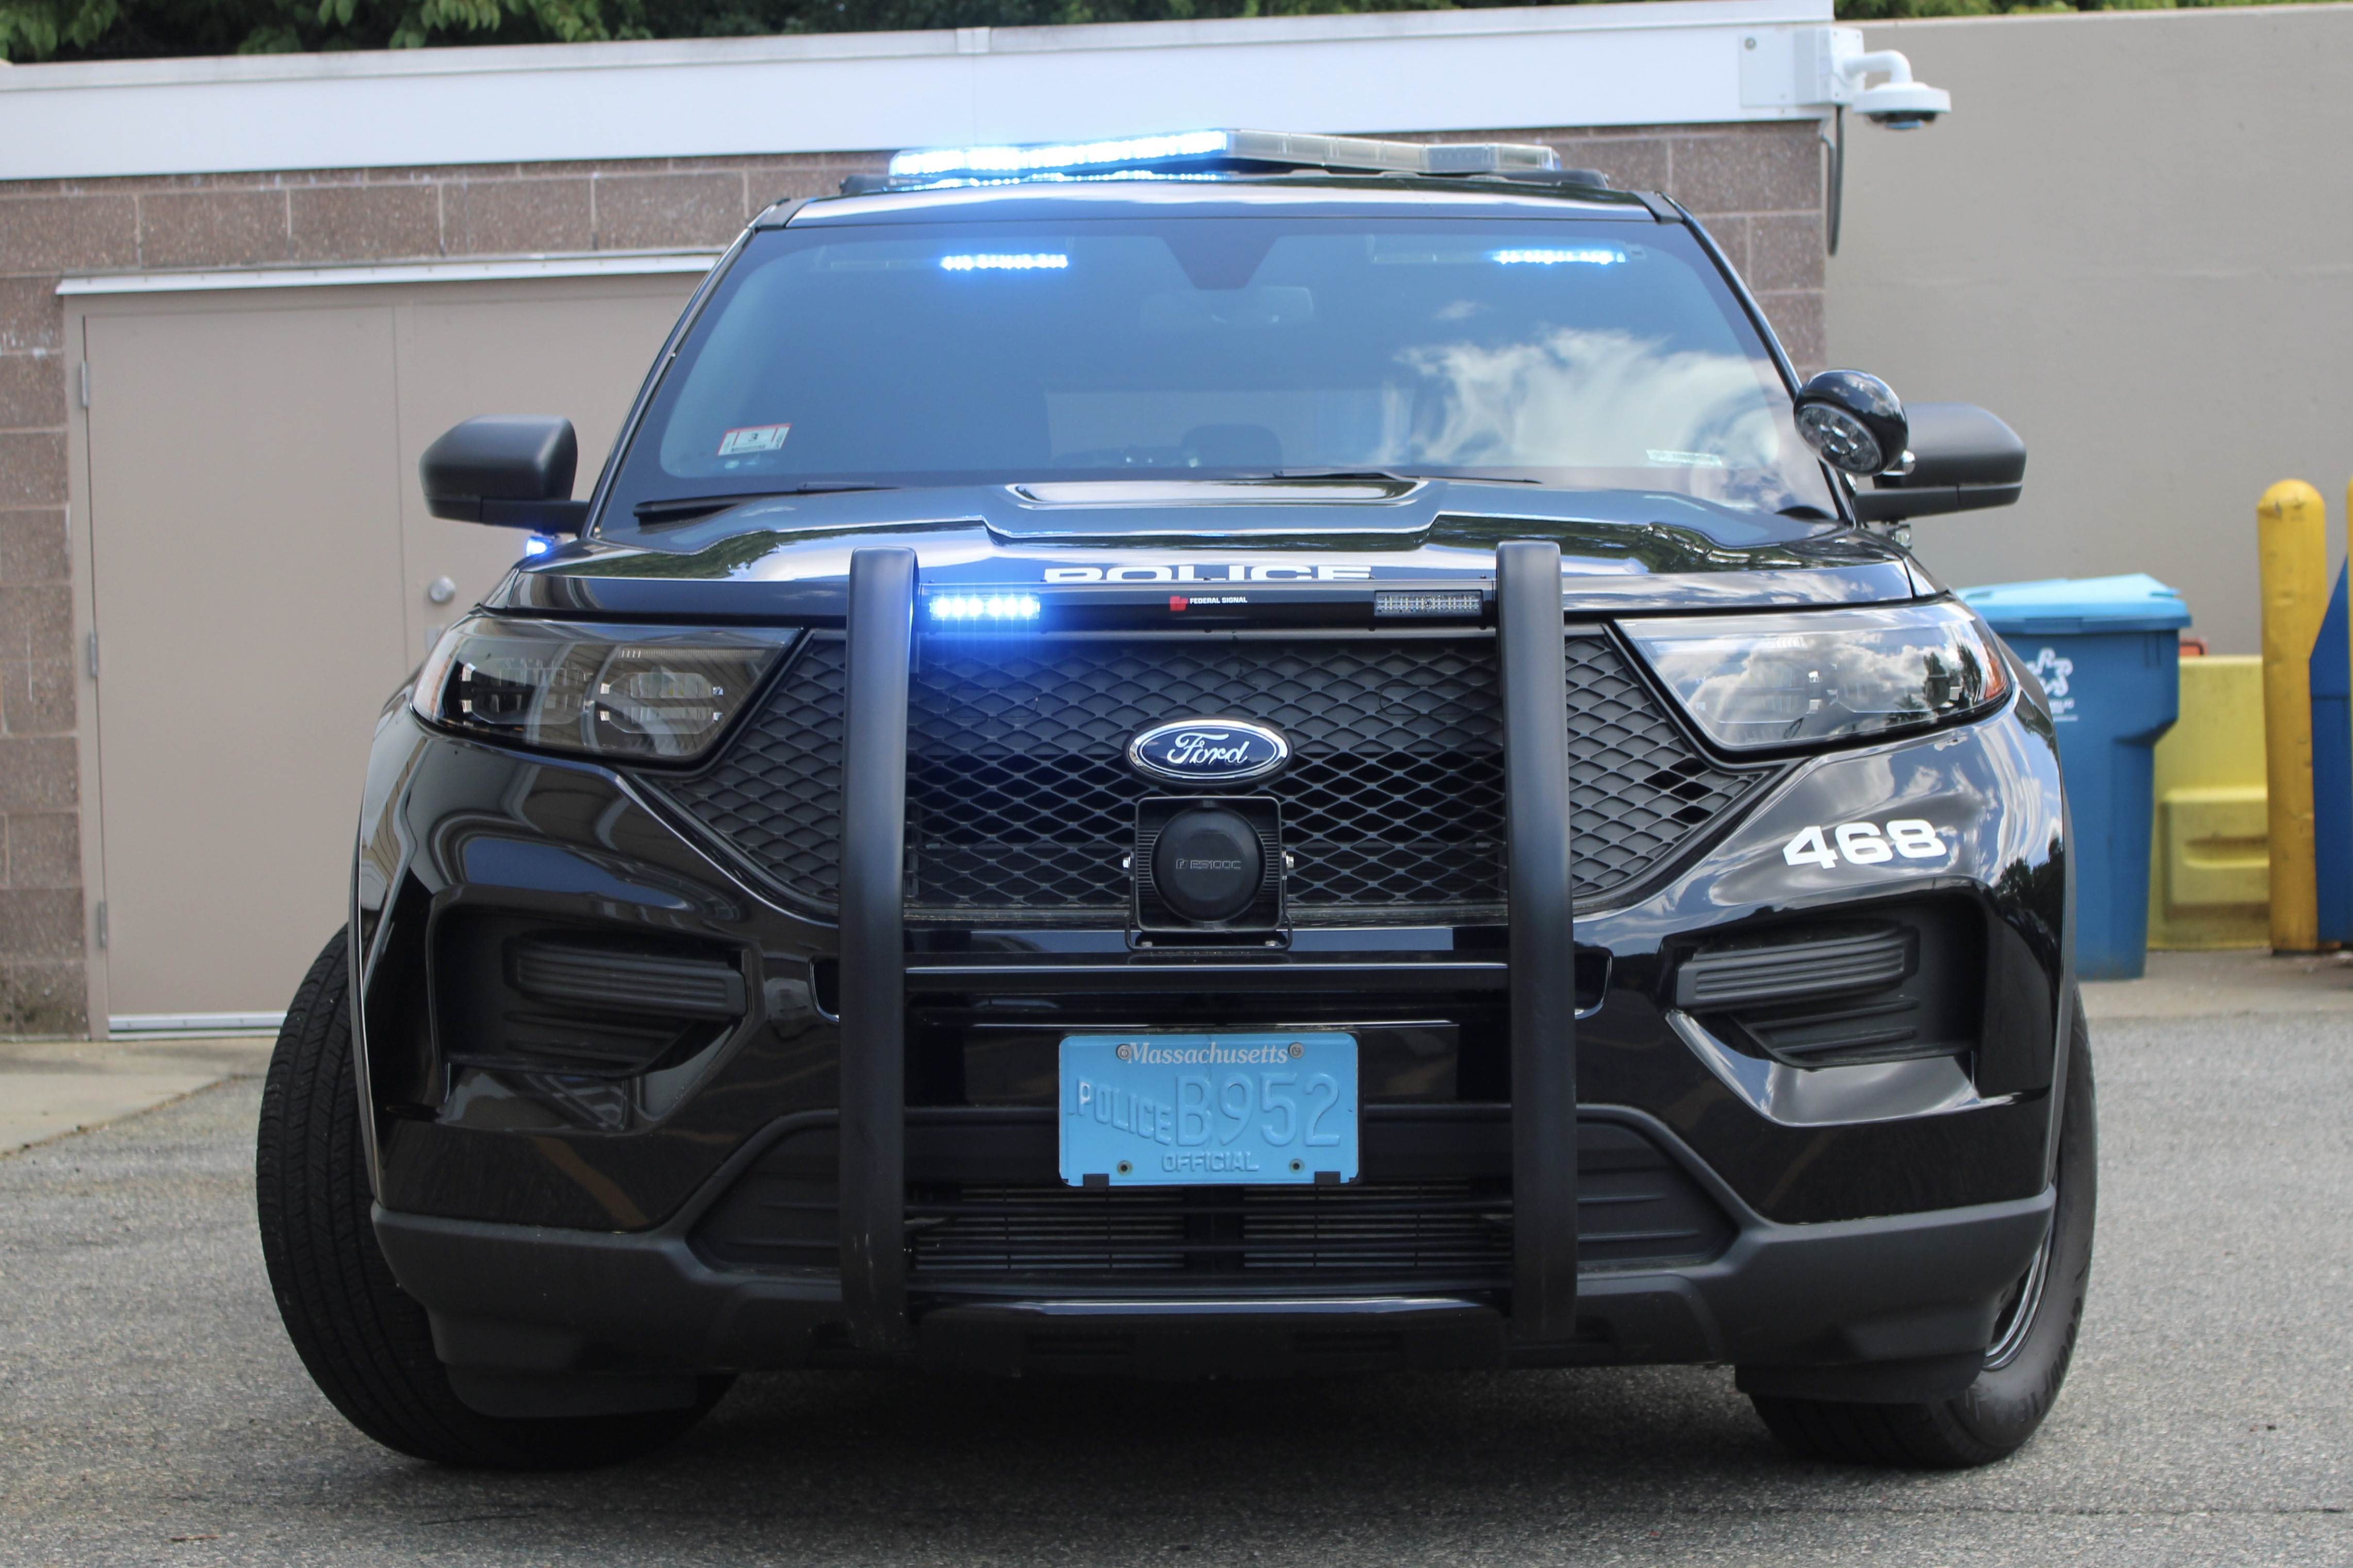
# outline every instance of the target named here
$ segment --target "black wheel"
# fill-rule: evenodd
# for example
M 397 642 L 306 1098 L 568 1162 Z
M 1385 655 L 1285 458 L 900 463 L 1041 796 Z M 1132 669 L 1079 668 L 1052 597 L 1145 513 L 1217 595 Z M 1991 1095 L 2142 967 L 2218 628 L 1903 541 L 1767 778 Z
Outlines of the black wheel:
M 346 942 L 339 932 L 310 969 L 290 1009 L 268 1072 L 258 1135 L 257 1193 L 260 1237 L 272 1290 L 292 1343 L 322 1394 L 363 1434 L 401 1453 L 448 1465 L 508 1469 L 576 1468 L 618 1462 L 668 1444 L 693 1426 L 723 1394 L 730 1379 L 707 1378 L 693 1406 L 670 1411 L 567 1418 L 508 1419 L 482 1415 L 459 1402 L 433 1348 L 427 1313 L 396 1284 L 373 1232 L 352 1045 Z
M 2014 1285 L 2000 1317 L 1983 1370 L 1975 1383 L 1953 1398 L 1927 1405 L 1871 1405 L 1752 1394 L 1757 1413 L 1779 1442 L 1802 1457 L 1844 1463 L 1931 1468 L 1959 1468 L 1987 1464 L 2015 1452 L 2032 1436 L 2054 1403 L 2064 1381 L 2079 1330 L 2092 1259 L 2096 1192 L 2097 1140 L 2094 1078 L 2087 1026 L 2079 998 L 2074 1005 L 2056 1184 L 2056 1205 L 2051 1230 L 2029 1271 Z

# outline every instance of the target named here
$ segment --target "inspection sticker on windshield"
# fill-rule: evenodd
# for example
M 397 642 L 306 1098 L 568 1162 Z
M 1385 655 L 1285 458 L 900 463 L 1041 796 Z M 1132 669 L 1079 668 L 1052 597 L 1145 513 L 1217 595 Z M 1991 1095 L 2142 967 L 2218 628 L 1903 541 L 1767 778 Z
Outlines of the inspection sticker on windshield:
M 1357 1042 L 1353 1035 L 1321 1031 L 1220 1035 L 1066 1036 L 1060 1043 L 1060 1158 L 1061 1179 L 1074 1186 L 1333 1184 L 1354 1181 L 1358 1167 Z
M 789 423 L 762 426 L 735 428 L 725 431 L 718 448 L 718 455 L 724 456 L 776 450 L 782 447 L 792 426 Z

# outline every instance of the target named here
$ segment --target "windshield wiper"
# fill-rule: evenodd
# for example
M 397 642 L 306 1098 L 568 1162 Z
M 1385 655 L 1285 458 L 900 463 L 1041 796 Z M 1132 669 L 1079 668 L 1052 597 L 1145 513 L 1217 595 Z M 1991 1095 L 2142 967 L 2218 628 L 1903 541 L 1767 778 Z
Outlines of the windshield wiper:
M 1205 482 L 1248 482 L 1255 480 L 1301 480 L 1343 482 L 1386 482 L 1402 484 L 1415 484 L 1443 479 L 1504 483 L 1543 484 L 1542 480 L 1519 477 L 1453 474 L 1450 475 L 1423 475 L 1384 469 L 1322 468 L 1280 468 L 1261 474 L 1229 475 Z
M 1411 484 L 1440 480 L 1542 485 L 1544 480 L 1514 476 L 1468 474 L 1425 475 L 1382 469 L 1285 469 L 1276 473 L 1273 478 L 1343 481 L 1383 481 Z
M 688 521 L 755 501 L 797 495 L 882 490 L 901 488 L 893 485 L 856 481 L 811 481 L 789 488 L 752 493 L 674 498 L 639 501 L 631 510 L 639 526 L 660 526 Z

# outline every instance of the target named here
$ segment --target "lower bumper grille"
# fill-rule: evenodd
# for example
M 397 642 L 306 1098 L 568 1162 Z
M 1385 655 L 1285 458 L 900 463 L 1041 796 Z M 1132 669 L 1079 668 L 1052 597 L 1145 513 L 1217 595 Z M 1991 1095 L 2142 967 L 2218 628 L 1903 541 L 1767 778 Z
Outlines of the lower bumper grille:
M 1418 1293 L 1498 1289 L 1509 1285 L 1512 1245 L 1508 1112 L 1497 1106 L 1452 1106 L 1441 1117 L 1385 1117 L 1373 1107 L 1364 1126 L 1366 1180 L 1345 1187 L 1070 1188 L 1057 1180 L 1051 1113 L 927 1110 L 909 1114 L 907 1230 L 911 1286 L 943 1296 L 980 1297 L 1140 1287 L 1155 1291 L 1374 1289 Z M 1581 1265 L 1589 1270 L 1701 1261 L 1720 1252 L 1735 1234 L 1731 1220 L 1688 1173 L 1639 1131 L 1614 1121 L 1580 1121 L 1578 1192 Z M 831 1126 L 811 1126 L 777 1142 L 707 1215 L 692 1237 L 697 1250 L 719 1267 L 828 1271 L 838 1267 L 838 1140 Z
M 1091 1191 L 1064 1187 L 966 1187 L 953 1200 L 910 1203 L 913 1280 L 923 1283 L 1185 1276 L 1224 1278 L 1410 1279 L 1425 1289 L 1497 1289 L 1508 1281 L 1511 1246 L 1509 1194 L 1475 1190 L 1479 1183 L 1366 1184 L 1352 1188 L 1223 1188 Z

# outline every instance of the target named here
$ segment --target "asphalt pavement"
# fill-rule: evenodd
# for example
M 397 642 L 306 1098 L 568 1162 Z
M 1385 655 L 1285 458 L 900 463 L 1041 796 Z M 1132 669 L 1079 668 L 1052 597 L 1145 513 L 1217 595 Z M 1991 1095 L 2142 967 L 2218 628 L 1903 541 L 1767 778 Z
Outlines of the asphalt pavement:
M 2100 1227 L 2091 1302 L 2072 1379 L 2042 1434 L 2012 1460 L 1972 1473 L 1921 1475 L 1803 1464 L 1778 1450 L 1722 1369 L 1651 1369 L 1188 1386 L 994 1382 L 839 1373 L 748 1376 L 694 1435 L 659 1457 L 588 1476 L 519 1477 L 448 1472 L 388 1454 L 353 1433 L 311 1388 L 275 1321 L 251 1218 L 250 1139 L 259 1086 L 240 1077 L 119 1122 L 0 1158 L 0 1563 L 2353 1563 L 2353 1016 L 2341 1009 L 2145 1018 L 2107 999 L 2095 1032 L 2104 1140 Z

